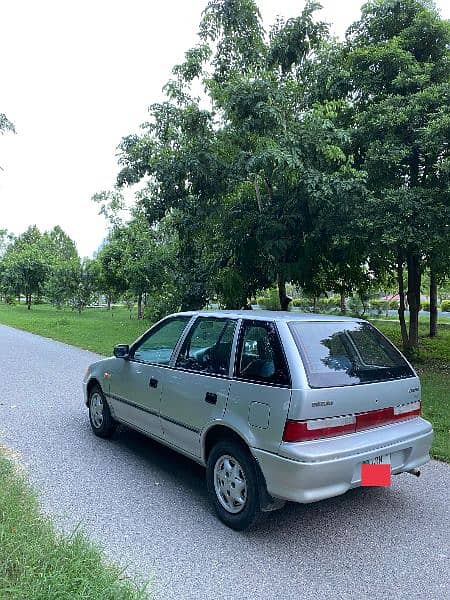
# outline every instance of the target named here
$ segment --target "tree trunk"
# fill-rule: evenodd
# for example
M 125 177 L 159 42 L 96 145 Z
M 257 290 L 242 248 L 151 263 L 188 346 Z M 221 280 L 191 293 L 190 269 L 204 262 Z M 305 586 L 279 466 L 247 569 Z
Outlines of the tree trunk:
M 407 296 L 409 308 L 409 345 L 410 349 L 417 348 L 418 344 L 419 321 L 420 301 L 421 274 L 420 269 L 420 258 L 418 254 L 409 253 L 407 256 L 408 276 L 408 285 Z
M 347 309 L 346 304 L 345 292 L 346 291 L 342 290 L 340 292 L 340 311 L 345 314 Z
M 143 317 L 143 313 L 142 298 L 142 294 L 141 292 L 138 296 L 138 320 L 141 320 Z
M 438 310 L 437 305 L 437 281 L 435 269 L 431 261 L 430 270 L 430 326 L 429 335 L 431 338 L 436 337 L 437 333 Z
M 111 295 L 108 295 L 107 300 L 107 309 L 108 311 L 111 310 Z
M 29 310 L 31 309 L 31 304 L 32 298 L 31 294 L 27 294 L 26 297 L 26 302 L 28 311 Z
M 287 295 L 286 290 L 286 283 L 285 279 L 282 275 L 278 274 L 277 279 L 279 297 L 280 305 L 282 311 L 287 311 L 289 308 L 289 304 L 292 299 Z
M 405 293 L 404 289 L 403 258 L 399 251 L 397 259 L 397 274 L 399 297 L 399 306 L 398 311 L 401 333 L 402 338 L 403 348 L 405 352 L 409 349 L 409 340 L 406 326 L 405 317 Z

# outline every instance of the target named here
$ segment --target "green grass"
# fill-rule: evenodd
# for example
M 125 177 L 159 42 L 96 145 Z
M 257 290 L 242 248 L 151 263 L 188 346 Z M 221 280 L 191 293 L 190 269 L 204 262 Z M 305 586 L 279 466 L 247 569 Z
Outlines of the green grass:
M 82 533 L 76 532 L 69 536 L 61 535 L 40 512 L 39 505 L 35 495 L 15 463 L 6 457 L 4 449 L 0 448 L 0 599 L 5 600 L 99 600 L 135 600 L 148 597 L 147 592 L 122 575 L 118 568 L 105 562 L 101 552 L 86 539 Z
M 24 305 L 8 306 L 0 303 L 0 322 L 106 355 L 111 355 L 113 347 L 118 343 L 129 343 L 133 341 L 149 327 L 149 323 L 137 320 L 135 314 L 131 320 L 127 309 L 115 307 L 110 313 L 104 309 L 87 309 L 81 315 L 69 309 L 58 310 L 47 305 L 36 305 L 29 312 Z M 438 325 L 438 337 L 432 340 L 428 336 L 428 318 L 421 316 L 419 325 L 420 341 L 420 352 L 413 362 L 421 377 L 422 385 L 422 406 L 424 416 L 432 422 L 435 430 L 435 437 L 432 450 L 433 457 L 450 462 L 450 326 L 447 319 Z M 401 339 L 398 321 L 381 317 L 371 321 L 400 348 Z
M 8 325 L 96 352 L 107 356 L 111 355 L 114 345 L 121 343 L 131 343 L 149 327 L 149 323 L 145 321 L 138 321 L 134 313 L 131 320 L 127 308 L 115 307 L 110 311 L 103 309 L 86 309 L 80 314 L 76 311 L 69 309 L 58 310 L 48 305 L 37 305 L 28 310 L 25 305 L 10 306 L 0 303 L 0 323 Z

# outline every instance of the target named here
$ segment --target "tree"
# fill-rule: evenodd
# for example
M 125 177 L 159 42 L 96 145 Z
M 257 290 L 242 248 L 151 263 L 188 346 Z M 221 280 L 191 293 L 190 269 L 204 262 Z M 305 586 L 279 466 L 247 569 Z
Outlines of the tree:
M 71 300 L 73 308 L 77 308 L 79 313 L 91 303 L 99 289 L 99 280 L 100 266 L 97 261 L 85 257 L 81 262 L 78 275 L 78 282 L 73 296 Z
M 348 29 L 345 55 L 350 84 L 348 117 L 353 133 L 354 155 L 357 166 L 367 173 L 367 183 L 372 192 L 366 210 L 372 225 L 372 253 L 384 256 L 385 265 L 396 263 L 400 300 L 399 316 L 405 350 L 412 351 L 418 346 L 418 315 L 420 308 L 421 275 L 427 263 L 435 270 L 448 261 L 448 251 L 442 256 L 442 248 L 448 247 L 450 150 L 448 142 L 450 130 L 450 23 L 441 19 L 436 9 L 426 0 L 400 0 L 396 1 L 370 1 L 363 6 L 361 19 Z M 405 323 L 405 295 L 408 301 L 410 315 L 408 332 Z M 407 270 L 407 290 L 403 286 L 405 265 Z
M 28 309 L 31 309 L 32 295 L 42 292 L 44 282 L 49 271 L 49 265 L 41 233 L 36 226 L 30 226 L 23 234 L 16 238 L 8 247 L 3 258 L 3 275 L 2 273 L 3 286 L 7 291 L 16 295 L 24 294 Z
M 76 295 L 80 281 L 80 271 L 81 267 L 80 260 L 74 241 L 58 226 L 55 226 L 51 231 L 43 235 L 43 244 L 49 266 L 49 271 L 45 282 L 44 289 L 45 294 L 48 300 L 59 307 L 68 302 Z
M 135 209 L 129 222 L 125 223 L 114 220 L 115 224 L 111 229 L 107 238 L 97 257 L 100 269 L 100 284 L 109 294 L 131 292 L 137 301 L 139 319 L 143 319 L 143 304 L 144 296 L 149 293 L 155 293 L 164 284 L 166 264 L 163 258 L 163 246 L 160 242 L 158 232 L 150 227 L 141 210 Z
M 150 223 L 156 223 L 166 215 L 174 214 L 179 237 L 180 263 L 183 271 L 193 275 L 190 279 L 196 292 L 192 308 L 203 306 L 209 294 L 216 293 L 228 304 L 241 306 L 258 290 L 277 280 L 281 307 L 287 310 L 290 300 L 286 292 L 286 280 L 310 283 L 315 274 L 307 264 L 315 253 L 324 254 L 332 228 L 324 226 L 328 213 L 339 211 L 342 195 L 361 197 L 361 180 L 348 162 L 343 147 L 346 142 L 346 134 L 335 126 L 336 106 L 332 103 L 318 104 L 312 92 L 315 82 L 316 55 L 329 38 L 326 26 L 312 18 L 318 4 L 308 3 L 299 18 L 276 22 L 266 42 L 256 4 L 251 0 L 228 1 L 214 0 L 207 5 L 200 27 L 200 45 L 186 53 L 186 61 L 174 68 L 175 79 L 166 86 L 168 101 L 151 106 L 151 121 L 144 125 L 144 135 L 124 138 L 121 147 L 119 185 L 136 183 L 145 177 L 149 181 L 138 199 Z M 355 245 L 348 243 L 347 264 L 352 264 L 345 274 L 357 272 L 356 280 L 362 278 L 365 246 L 358 255 Z M 210 101 L 206 110 L 191 93 L 192 81 L 199 78 Z M 330 251 L 321 265 L 335 264 L 335 257 Z

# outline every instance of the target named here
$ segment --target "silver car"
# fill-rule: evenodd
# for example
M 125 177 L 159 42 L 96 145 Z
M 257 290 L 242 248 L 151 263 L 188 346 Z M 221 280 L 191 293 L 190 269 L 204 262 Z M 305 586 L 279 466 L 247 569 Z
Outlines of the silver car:
M 360 319 L 298 313 L 265 311 L 198 311 L 170 315 L 156 324 L 131 345 L 116 345 L 113 357 L 96 362 L 88 368 L 84 381 L 84 392 L 93 432 L 100 437 L 110 437 L 118 423 L 123 423 L 175 449 L 206 467 L 208 493 L 219 518 L 230 527 L 239 530 L 247 528 L 262 511 L 274 510 L 288 501 L 308 503 L 339 495 L 361 484 L 362 464 L 388 463 L 392 474 L 407 472 L 418 474 L 417 468 L 428 461 L 433 432 L 431 424 L 422 418 L 420 382 L 413 368 L 395 347 L 372 325 Z

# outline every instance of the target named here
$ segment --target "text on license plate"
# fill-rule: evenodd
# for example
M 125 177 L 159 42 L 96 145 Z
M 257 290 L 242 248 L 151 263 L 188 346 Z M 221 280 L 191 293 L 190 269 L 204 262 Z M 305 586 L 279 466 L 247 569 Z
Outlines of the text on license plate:
M 391 458 L 390 454 L 384 454 L 386 455 L 382 455 L 374 457 L 366 461 L 363 461 L 367 464 L 390 464 L 391 462 Z

